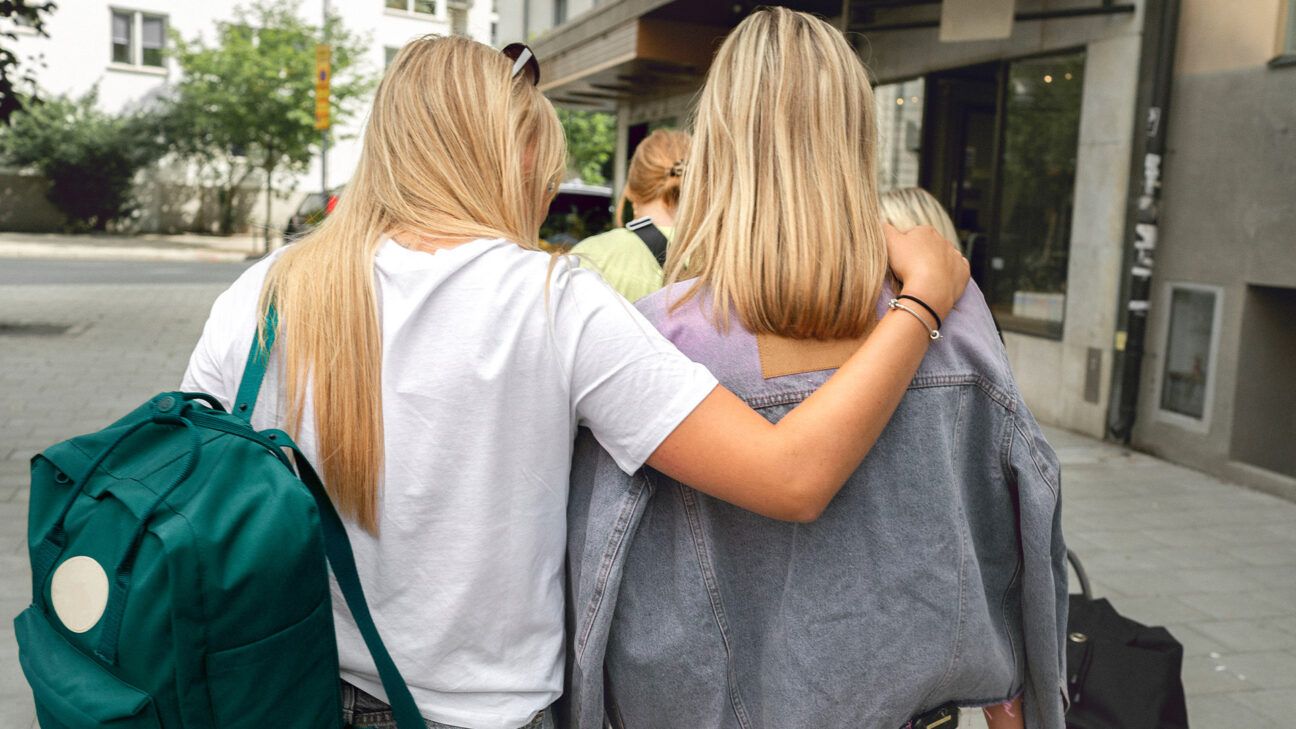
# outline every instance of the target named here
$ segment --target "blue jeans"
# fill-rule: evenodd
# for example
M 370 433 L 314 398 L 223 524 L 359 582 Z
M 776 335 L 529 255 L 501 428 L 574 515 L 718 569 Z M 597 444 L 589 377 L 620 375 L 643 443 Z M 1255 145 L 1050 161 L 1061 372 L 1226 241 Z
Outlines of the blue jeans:
M 345 729 L 397 729 L 396 721 L 389 705 L 381 700 L 342 680 L 341 684 L 343 723 Z M 517 729 L 555 729 L 551 710 L 547 709 L 538 713 L 527 723 Z M 428 729 L 463 729 L 465 728 L 444 724 L 430 720 L 424 720 Z

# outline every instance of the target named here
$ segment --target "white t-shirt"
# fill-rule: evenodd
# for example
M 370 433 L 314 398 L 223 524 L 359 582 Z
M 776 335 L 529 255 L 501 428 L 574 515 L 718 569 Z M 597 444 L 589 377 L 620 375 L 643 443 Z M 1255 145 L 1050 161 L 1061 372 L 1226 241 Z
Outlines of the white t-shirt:
M 387 240 L 374 258 L 383 343 L 382 381 L 385 455 L 380 506 L 380 539 L 348 523 L 358 569 L 375 622 L 425 717 L 444 723 L 483 729 L 510 729 L 521 725 L 560 696 L 563 679 L 563 573 L 570 462 L 576 426 L 587 425 L 625 471 L 634 472 L 718 383 L 706 368 L 687 359 L 596 274 L 561 259 L 552 272 L 547 313 L 544 302 L 551 258 L 502 240 L 480 240 L 432 254 L 413 251 Z M 183 389 L 212 393 L 229 406 L 236 394 L 256 322 L 256 304 L 274 256 L 249 268 L 215 303 L 184 377 Z M 333 605 L 343 677 L 366 691 L 385 698 L 375 667 L 335 585 Z M 252 421 L 258 429 L 284 426 L 279 358 L 274 355 Z M 299 443 L 314 462 L 318 451 L 309 408 Z

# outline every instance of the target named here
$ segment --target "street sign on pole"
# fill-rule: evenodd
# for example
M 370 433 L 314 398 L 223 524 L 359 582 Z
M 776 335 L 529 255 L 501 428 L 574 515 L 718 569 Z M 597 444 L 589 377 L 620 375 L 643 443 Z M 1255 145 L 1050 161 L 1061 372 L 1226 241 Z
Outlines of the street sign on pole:
M 323 131 L 328 129 L 330 121 L 329 110 L 329 102 L 331 67 L 331 47 L 327 44 L 318 44 L 316 48 L 315 63 L 315 129 Z

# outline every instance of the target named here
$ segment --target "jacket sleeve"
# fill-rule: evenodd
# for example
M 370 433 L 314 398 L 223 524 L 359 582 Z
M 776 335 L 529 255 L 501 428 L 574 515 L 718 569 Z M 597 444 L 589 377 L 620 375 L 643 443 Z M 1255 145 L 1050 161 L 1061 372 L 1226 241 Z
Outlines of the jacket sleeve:
M 1022 554 L 1022 609 L 1027 673 L 1023 704 L 1028 729 L 1064 729 L 1064 717 L 1066 655 L 1065 648 L 1068 602 L 1066 549 L 1061 528 L 1060 466 L 1055 453 L 1027 408 L 1018 400 L 1018 407 L 1009 420 L 1009 432 L 1005 437 L 1004 468 L 1013 486 L 1018 503 Z
M 604 729 L 606 723 L 603 666 L 627 552 L 653 490 L 643 468 L 632 475 L 626 474 L 586 428 L 579 429 L 574 448 L 567 514 L 566 637 L 565 690 L 556 707 L 558 729 Z

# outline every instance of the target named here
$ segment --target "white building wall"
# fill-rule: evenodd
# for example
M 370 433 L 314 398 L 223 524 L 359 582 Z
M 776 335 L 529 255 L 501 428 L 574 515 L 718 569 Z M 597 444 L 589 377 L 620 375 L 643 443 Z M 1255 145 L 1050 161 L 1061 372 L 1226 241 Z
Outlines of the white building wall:
M 562 0 L 496 0 L 499 20 L 498 43 L 502 45 L 511 42 L 529 42 L 555 26 L 556 7 Z M 566 20 L 570 21 L 599 4 L 601 0 L 566 0 Z
M 212 40 L 216 24 L 231 17 L 234 4 L 204 0 L 62 0 L 46 21 L 47 39 L 21 28 L 14 46 L 19 57 L 32 68 L 43 94 L 80 96 L 98 84 L 100 107 L 116 113 L 143 105 L 180 77 L 180 69 L 169 59 L 163 69 L 112 63 L 112 11 L 131 11 L 166 17 L 168 29 L 178 31 L 185 39 L 201 35 Z M 451 30 L 451 3 L 467 12 L 467 34 L 481 42 L 492 43 L 491 30 L 496 18 L 491 0 L 438 0 L 434 15 L 387 8 L 384 0 L 331 0 L 330 9 L 341 17 L 343 26 L 369 40 L 369 51 L 361 58 L 358 70 L 371 74 L 380 74 L 385 64 L 385 47 L 399 47 L 410 40 L 427 34 L 448 34 Z M 343 185 L 353 172 L 360 152 L 360 138 L 366 114 L 363 103 L 347 123 L 334 127 L 328 158 L 328 186 Z M 291 195 L 275 200 L 271 215 L 272 228 L 280 227 L 304 194 L 322 187 L 319 157 L 298 177 Z M 323 0 L 308 0 L 298 7 L 302 17 L 315 24 L 322 22 Z M 252 227 L 263 226 L 264 200 L 252 207 Z M 162 178 L 184 177 L 184 170 L 164 171 Z M 313 108 L 313 98 L 301 102 Z

